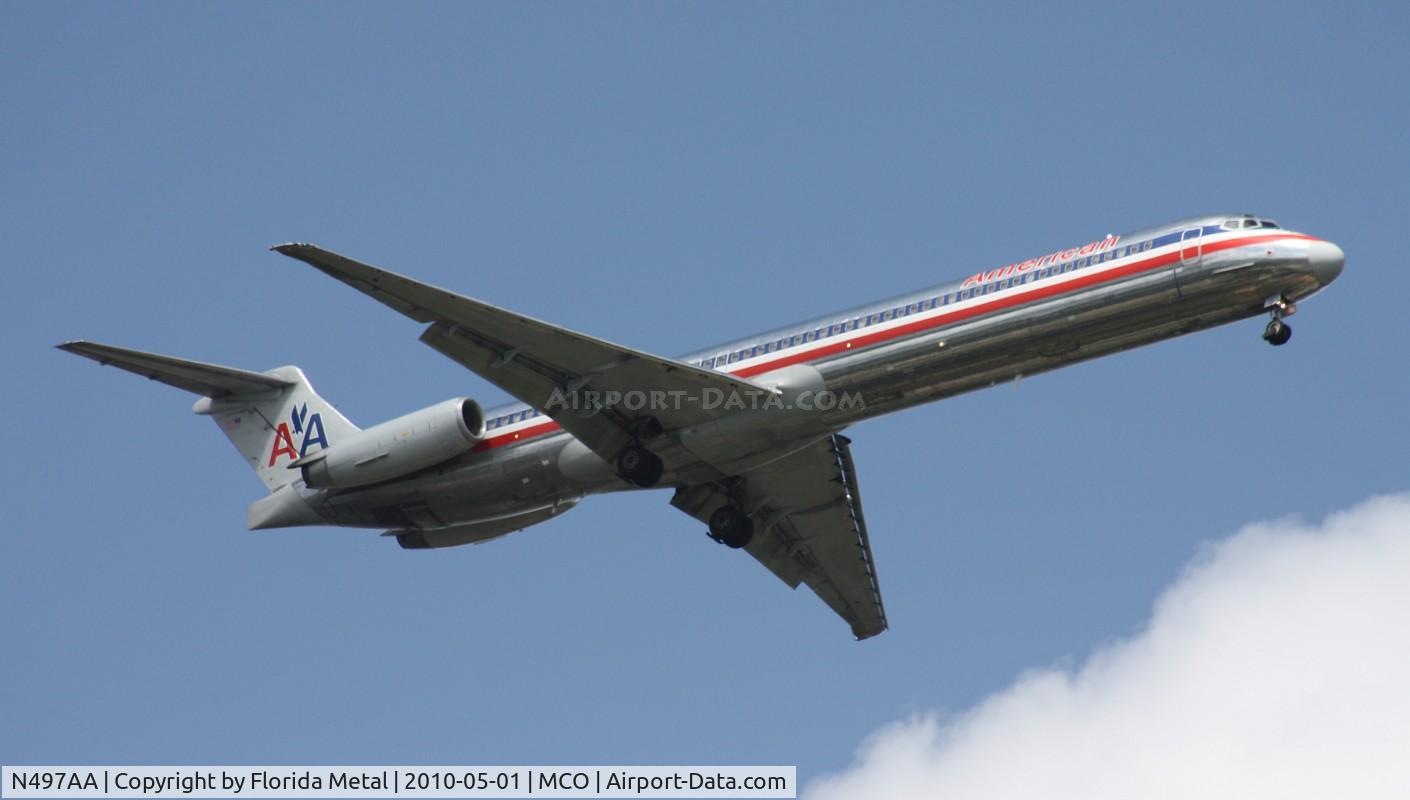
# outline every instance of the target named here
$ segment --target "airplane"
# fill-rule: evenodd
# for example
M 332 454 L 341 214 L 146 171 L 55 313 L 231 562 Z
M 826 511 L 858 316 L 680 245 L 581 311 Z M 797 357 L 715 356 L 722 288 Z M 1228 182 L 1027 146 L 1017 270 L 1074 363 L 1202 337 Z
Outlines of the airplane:
M 485 542 L 554 518 L 594 493 L 671 488 L 671 504 L 705 525 L 710 539 L 746 552 L 793 589 L 805 583 L 864 640 L 888 627 L 846 427 L 865 419 L 1218 325 L 1267 315 L 1263 338 L 1275 347 L 1288 342 L 1297 304 L 1334 281 L 1344 268 L 1339 246 L 1249 213 L 1198 217 L 1060 249 L 981 271 L 956 281 L 797 323 L 672 359 L 594 338 L 305 244 L 280 244 L 272 250 L 305 263 L 425 325 L 419 339 L 519 400 L 487 410 L 471 398 L 455 398 L 362 430 L 316 394 L 301 369 L 289 365 L 259 373 L 85 341 L 64 342 L 58 348 L 195 393 L 194 413 L 211 417 L 271 492 L 249 507 L 250 530 L 312 525 L 383 529 L 405 549 L 441 548 Z

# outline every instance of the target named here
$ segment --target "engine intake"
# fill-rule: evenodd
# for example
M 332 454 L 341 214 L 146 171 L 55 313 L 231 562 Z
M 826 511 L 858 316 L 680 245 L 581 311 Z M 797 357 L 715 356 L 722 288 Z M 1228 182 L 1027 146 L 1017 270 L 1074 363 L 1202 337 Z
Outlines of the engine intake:
M 485 436 L 486 421 L 480 406 L 468 397 L 449 400 L 372 427 L 336 442 L 328 448 L 292 463 L 291 468 L 298 468 L 306 485 L 312 488 L 342 488 L 363 486 L 404 476 L 449 460 L 468 451 Z

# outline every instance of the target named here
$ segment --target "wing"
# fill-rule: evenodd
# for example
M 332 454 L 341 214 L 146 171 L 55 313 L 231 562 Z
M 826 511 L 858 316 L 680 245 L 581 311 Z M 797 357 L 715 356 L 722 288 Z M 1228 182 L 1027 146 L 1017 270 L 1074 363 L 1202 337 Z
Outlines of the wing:
M 757 385 L 717 372 L 614 344 L 484 303 L 306 244 L 284 244 L 272 249 L 307 263 L 417 321 L 431 323 L 421 336 L 422 341 L 523 401 L 543 411 L 599 455 L 610 461 L 624 445 L 636 438 L 644 418 L 616 406 L 584 415 L 564 401 L 567 396 L 588 390 L 603 393 L 637 391 L 683 392 L 682 397 L 701 398 L 706 391 L 760 391 Z M 685 402 L 678 408 L 655 408 L 650 412 L 666 431 L 705 422 L 729 412 L 703 409 L 701 403 Z
M 882 633 L 887 626 L 848 439 L 834 434 L 798 452 L 742 476 L 731 489 L 736 503 L 754 518 L 756 529 L 747 551 L 792 588 L 804 582 L 851 626 L 853 634 L 860 640 Z M 720 484 L 705 484 L 678 489 L 671 504 L 707 524 L 712 511 L 729 501 Z
M 59 349 L 92 359 L 104 365 L 110 365 L 200 395 L 213 398 L 250 394 L 279 389 L 295 384 L 291 381 L 265 374 L 85 341 L 70 341 L 56 346 Z

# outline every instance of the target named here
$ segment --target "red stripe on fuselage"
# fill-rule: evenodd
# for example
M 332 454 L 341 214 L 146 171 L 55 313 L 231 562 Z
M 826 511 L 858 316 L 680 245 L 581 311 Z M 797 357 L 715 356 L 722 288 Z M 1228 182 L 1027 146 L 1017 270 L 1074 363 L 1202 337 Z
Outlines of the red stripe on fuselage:
M 774 359 L 734 370 L 722 370 L 737 377 L 746 378 L 788 366 L 874 345 L 951 323 L 960 322 L 1028 303 L 1078 291 L 1093 286 L 1161 268 L 1179 262 L 1182 251 L 1195 249 L 1182 246 L 1173 251 L 1091 274 L 1049 285 L 1036 284 L 1024 291 L 983 303 L 922 319 L 886 330 L 863 334 L 799 352 L 791 352 Z M 1316 237 L 1289 233 L 1272 236 L 1238 237 L 1200 245 L 1201 254 L 1206 254 L 1258 243 L 1290 240 L 1317 241 Z M 487 439 L 477 444 L 474 450 L 481 451 L 515 443 L 560 429 L 561 425 L 550 420 L 513 433 Z

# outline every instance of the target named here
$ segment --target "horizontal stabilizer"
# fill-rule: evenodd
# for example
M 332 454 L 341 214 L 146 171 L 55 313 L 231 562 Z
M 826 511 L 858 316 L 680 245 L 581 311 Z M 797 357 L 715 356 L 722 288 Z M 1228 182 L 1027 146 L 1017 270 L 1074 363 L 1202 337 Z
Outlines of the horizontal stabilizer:
M 262 393 L 295 385 L 294 381 L 265 374 L 85 341 L 72 341 L 57 345 L 59 349 L 92 359 L 104 365 L 109 365 L 203 396 L 215 398 Z

